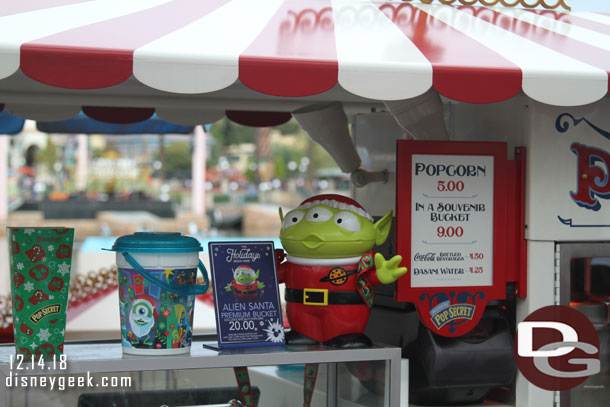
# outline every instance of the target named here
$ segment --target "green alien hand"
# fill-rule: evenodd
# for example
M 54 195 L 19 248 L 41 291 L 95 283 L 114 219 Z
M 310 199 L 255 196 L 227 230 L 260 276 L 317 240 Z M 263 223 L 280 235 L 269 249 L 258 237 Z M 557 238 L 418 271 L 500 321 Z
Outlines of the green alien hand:
M 257 288 L 259 289 L 263 289 L 265 286 L 266 285 L 262 282 L 257 282 Z
M 231 283 L 230 283 L 225 286 L 225 290 L 229 292 L 232 291 Z
M 397 267 L 402 260 L 402 256 L 398 255 L 394 256 L 390 260 L 386 261 L 384 257 L 380 253 L 376 253 L 374 257 L 376 271 L 378 280 L 383 284 L 389 284 L 394 282 L 408 271 L 406 267 Z

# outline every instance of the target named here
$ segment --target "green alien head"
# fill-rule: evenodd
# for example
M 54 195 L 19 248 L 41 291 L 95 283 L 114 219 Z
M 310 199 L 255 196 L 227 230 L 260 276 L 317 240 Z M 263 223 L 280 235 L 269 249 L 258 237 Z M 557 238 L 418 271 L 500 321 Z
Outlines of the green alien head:
M 392 210 L 374 224 L 372 217 L 354 200 L 344 196 L 332 194 L 325 194 L 312 197 L 306 200 L 297 208 L 288 212 L 284 216 L 280 207 L 280 216 L 282 223 L 280 238 L 283 247 L 289 255 L 307 258 L 343 258 L 361 256 L 368 252 L 376 245 L 380 245 L 386 241 L 391 227 Z
M 258 279 L 259 275 L 259 270 L 255 271 L 250 267 L 246 265 L 241 265 L 233 270 L 233 276 L 236 282 L 243 284 L 249 284 L 254 282 Z

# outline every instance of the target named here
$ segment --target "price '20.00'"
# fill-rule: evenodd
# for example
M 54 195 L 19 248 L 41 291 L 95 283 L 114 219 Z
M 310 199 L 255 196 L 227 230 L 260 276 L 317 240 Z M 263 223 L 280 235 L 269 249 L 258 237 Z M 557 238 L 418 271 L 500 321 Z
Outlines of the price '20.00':
M 238 320 L 234 321 L 229 321 L 229 330 L 231 331 L 250 330 L 254 330 L 255 328 L 255 322 L 251 320 L 241 321 Z

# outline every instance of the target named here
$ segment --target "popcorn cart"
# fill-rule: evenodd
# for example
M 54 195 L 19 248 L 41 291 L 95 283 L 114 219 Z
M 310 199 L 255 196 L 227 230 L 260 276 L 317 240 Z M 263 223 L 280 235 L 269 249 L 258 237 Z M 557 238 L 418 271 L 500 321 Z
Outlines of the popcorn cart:
M 278 125 L 294 117 L 311 138 L 328 151 L 344 173 L 351 174 L 353 196 L 375 219 L 394 209 L 393 236 L 379 251 L 402 255 L 409 272 L 390 289 L 378 290 L 367 332 L 375 342 L 399 346 L 411 369 L 400 381 L 411 386 L 412 403 L 443 405 L 459 402 L 517 406 L 602 406 L 610 399 L 610 346 L 608 329 L 610 296 L 610 106 L 607 97 L 610 66 L 610 15 L 558 1 L 517 2 L 509 8 L 506 1 L 375 2 L 367 0 L 172 0 L 43 0 L 33 3 L 10 0 L 0 8 L 0 109 L 20 118 L 48 121 L 70 119 L 81 112 L 98 121 L 133 124 L 155 115 L 171 123 L 191 125 L 209 124 L 224 116 L 240 124 L 263 127 Z M 538 309 L 557 303 L 582 311 L 598 330 L 600 371 L 575 388 L 561 392 L 545 390 L 531 383 L 516 368 L 512 342 L 518 323 Z M 6 169 L 8 137 L 0 137 L 0 174 Z M 384 405 L 397 405 L 397 388 Z M 1 197 L 6 192 L 6 181 L 0 176 Z

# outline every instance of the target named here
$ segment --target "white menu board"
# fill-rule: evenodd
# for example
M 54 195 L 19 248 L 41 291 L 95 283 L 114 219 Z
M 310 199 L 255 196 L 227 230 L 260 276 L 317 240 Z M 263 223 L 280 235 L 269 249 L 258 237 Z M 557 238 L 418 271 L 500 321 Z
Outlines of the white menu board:
M 494 193 L 494 156 L 448 155 L 412 155 L 411 255 L 411 287 L 480 286 L 490 286 L 493 282 L 493 215 Z

